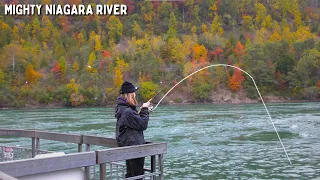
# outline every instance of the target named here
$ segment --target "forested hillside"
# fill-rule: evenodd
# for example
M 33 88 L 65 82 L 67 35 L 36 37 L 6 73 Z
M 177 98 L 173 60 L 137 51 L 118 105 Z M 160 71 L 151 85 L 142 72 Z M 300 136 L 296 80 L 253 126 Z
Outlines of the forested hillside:
M 183 77 L 200 68 L 210 64 L 224 63 L 237 66 L 249 72 L 255 79 L 262 95 L 274 95 L 296 99 L 315 100 L 320 98 L 320 1 L 316 0 L 190 0 L 169 2 L 165 1 L 101 0 L 84 0 L 86 4 L 91 3 L 108 4 L 122 3 L 128 5 L 128 16 L 4 16 L 4 3 L 81 4 L 83 0 L 6 0 L 1 2 L 0 33 L 0 107 L 23 107 L 27 104 L 63 104 L 67 106 L 85 106 L 114 104 L 119 88 L 124 80 L 132 81 L 141 87 L 139 93 L 140 99 L 146 100 L 168 84 L 167 90 Z M 257 98 L 253 83 L 249 77 L 238 71 L 228 68 L 217 67 L 200 72 L 179 87 L 181 92 L 187 92 L 194 102 L 206 102 L 219 85 L 236 93 L 240 90 L 244 90 L 249 98 Z

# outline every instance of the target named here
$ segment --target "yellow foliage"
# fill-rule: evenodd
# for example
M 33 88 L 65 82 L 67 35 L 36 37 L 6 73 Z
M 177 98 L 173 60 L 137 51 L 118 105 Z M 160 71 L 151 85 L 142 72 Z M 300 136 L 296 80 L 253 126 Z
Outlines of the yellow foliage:
M 210 9 L 214 11 L 217 11 L 217 7 L 216 4 L 213 4 L 211 8 Z
M 203 33 L 208 32 L 208 30 L 206 24 L 202 24 L 201 26 L 202 30 Z
M 195 26 L 193 26 L 191 30 L 192 33 L 195 34 L 197 33 L 197 27 Z
M 245 28 L 249 30 L 253 28 L 253 21 L 251 16 L 249 15 L 244 15 L 243 18 L 243 24 Z
M 261 28 L 260 30 L 256 31 L 256 36 L 255 34 L 254 42 L 257 44 L 262 44 L 264 43 L 266 39 L 267 31 L 265 28 Z
M 224 30 L 221 26 L 218 30 L 219 34 L 222 35 L 224 34 Z
M 266 17 L 267 11 L 265 7 L 262 3 L 259 3 L 255 4 L 255 5 L 257 9 L 257 14 L 255 19 L 257 24 L 260 24 Z
M 272 19 L 270 15 L 268 15 L 262 22 L 262 27 L 266 28 L 267 29 L 271 29 L 272 27 Z
M 295 35 L 293 34 L 288 26 L 287 26 L 285 27 L 284 28 L 282 34 L 283 39 L 286 40 L 291 44 L 293 44 L 295 40 Z
M 116 68 L 115 71 L 114 77 L 114 81 L 113 84 L 116 89 L 120 89 L 120 88 L 123 83 L 123 76 L 121 70 Z
M 123 59 L 117 58 L 117 62 L 116 60 L 117 65 L 115 69 L 121 70 L 119 71 L 122 73 L 128 69 L 129 65 L 129 64 L 124 61 Z
M 94 46 L 95 51 L 99 51 L 102 50 L 103 46 L 102 48 L 100 37 L 101 36 L 97 35 L 95 37 L 95 48 Z
M 106 88 L 105 93 L 108 94 L 112 92 L 114 90 L 111 88 Z
M 314 37 L 314 34 L 310 32 L 310 27 L 308 26 L 300 26 L 294 34 L 294 37 L 295 35 L 296 39 L 298 42 L 302 42 L 308 39 L 310 39 Z
M 270 39 L 268 40 L 273 41 L 281 41 L 282 39 L 282 38 L 278 32 L 274 32 L 270 37 Z
M 74 78 L 73 77 L 67 85 L 68 90 L 72 93 L 78 93 L 79 86 L 80 85 L 76 83 Z
M 151 81 L 147 81 L 145 82 L 141 82 L 141 89 L 139 93 L 140 93 L 143 100 L 146 101 L 153 97 L 157 92 L 159 88 L 158 86 Z
M 3 72 L 2 72 L 0 68 L 0 84 L 3 84 L 5 81 L 5 76 Z
M 79 69 L 79 65 L 77 61 L 75 61 L 72 66 L 73 71 L 78 71 Z
M 221 20 L 219 15 L 216 15 L 213 20 L 210 28 L 210 32 L 215 35 L 220 29 L 221 28 L 222 28 Z
M 96 59 L 96 54 L 95 56 L 94 52 L 91 52 L 90 56 L 89 54 L 88 65 L 89 66 L 93 66 L 93 64 Z
M 97 34 L 93 31 L 92 30 L 89 36 L 89 41 L 91 41 L 95 40 L 96 35 Z

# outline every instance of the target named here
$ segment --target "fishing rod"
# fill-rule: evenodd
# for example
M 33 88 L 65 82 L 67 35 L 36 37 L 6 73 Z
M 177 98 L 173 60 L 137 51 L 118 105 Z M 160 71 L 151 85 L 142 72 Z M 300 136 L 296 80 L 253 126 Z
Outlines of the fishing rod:
M 146 102 L 151 102 L 154 98 L 160 94 L 160 92 L 161 92 L 165 89 L 171 84 L 179 78 L 184 76 L 182 75 L 184 74 L 177 76 L 176 78 L 171 81 L 161 89 L 152 97 Z M 202 67 L 197 67 L 193 69 L 188 72 L 192 72 L 199 69 L 200 68 Z
M 280 142 L 288 160 L 291 165 L 292 165 L 291 161 L 284 146 L 277 130 L 272 119 L 268 110 L 262 97 L 254 79 L 249 73 L 238 67 L 226 64 L 212 64 L 214 65 L 209 65 L 198 70 L 192 73 L 185 77 L 177 83 L 169 90 L 167 92 L 160 100 L 156 105 L 155 108 L 151 107 L 151 111 L 155 110 L 164 98 L 177 86 L 182 82 L 195 74 L 203 70 L 207 69 L 211 67 L 221 66 L 226 67 L 231 67 L 239 70 L 243 72 L 250 77 L 253 82 L 256 89 L 262 102 L 265 109 L 268 115 L 270 121 L 273 126 L 274 129 Z M 152 100 L 151 98 L 148 102 Z

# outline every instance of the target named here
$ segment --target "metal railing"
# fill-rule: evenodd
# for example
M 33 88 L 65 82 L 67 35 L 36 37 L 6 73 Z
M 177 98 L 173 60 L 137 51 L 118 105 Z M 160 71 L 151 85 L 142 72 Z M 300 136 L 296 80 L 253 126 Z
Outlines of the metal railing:
M 105 180 L 107 177 L 107 170 L 106 166 L 108 163 L 110 172 L 108 177 L 119 179 L 136 179 L 149 177 L 154 180 L 158 178 L 161 180 L 163 179 L 163 156 L 167 151 L 167 143 L 158 143 L 148 142 L 147 144 L 134 146 L 118 147 L 115 139 L 97 136 L 81 135 L 48 132 L 33 130 L 7 129 L 0 129 L 0 136 L 21 137 L 31 137 L 32 155 L 33 158 L 40 150 L 40 139 L 66 142 L 78 144 L 78 152 L 56 157 L 47 157 L 39 159 L 28 159 L 0 162 L 0 180 L 2 175 L 11 176 L 17 178 L 24 176 L 76 168 L 85 167 L 85 179 L 90 180 L 90 167 L 97 165 L 99 165 L 99 180 Z M 143 157 L 147 157 L 150 156 L 150 161 L 151 167 L 145 169 L 147 173 L 143 175 L 130 178 L 124 178 L 124 169 L 125 165 L 117 162 Z M 90 145 L 96 145 L 111 148 L 109 149 L 103 149 L 94 151 L 90 151 Z M 85 152 L 82 152 L 82 145 L 85 144 Z M 156 168 L 156 159 L 158 159 L 158 168 Z M 122 175 L 118 175 L 120 170 L 122 170 Z

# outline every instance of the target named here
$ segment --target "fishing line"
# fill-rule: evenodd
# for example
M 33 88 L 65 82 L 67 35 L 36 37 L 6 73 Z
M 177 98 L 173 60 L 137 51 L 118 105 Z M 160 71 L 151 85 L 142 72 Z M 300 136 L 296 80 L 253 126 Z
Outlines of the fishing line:
M 266 106 L 258 88 L 254 79 L 250 74 L 238 67 L 230 65 L 224 64 L 213 64 L 215 65 L 210 65 L 202 68 L 190 74 L 181 80 L 177 83 L 169 90 L 168 91 L 160 100 L 153 109 L 154 110 L 155 110 L 165 97 L 177 86 L 182 82 L 190 77 L 195 74 L 203 70 L 211 67 L 222 66 L 227 67 L 231 67 L 239 70 L 243 72 L 251 78 L 253 82 L 261 100 L 267 113 L 270 120 L 276 133 L 279 140 L 285 153 L 288 160 L 291 165 L 292 165 L 291 161 L 284 146 L 276 128 L 268 110 Z M 161 90 L 155 95 L 158 95 Z M 152 98 L 148 101 L 150 101 L 154 98 Z

